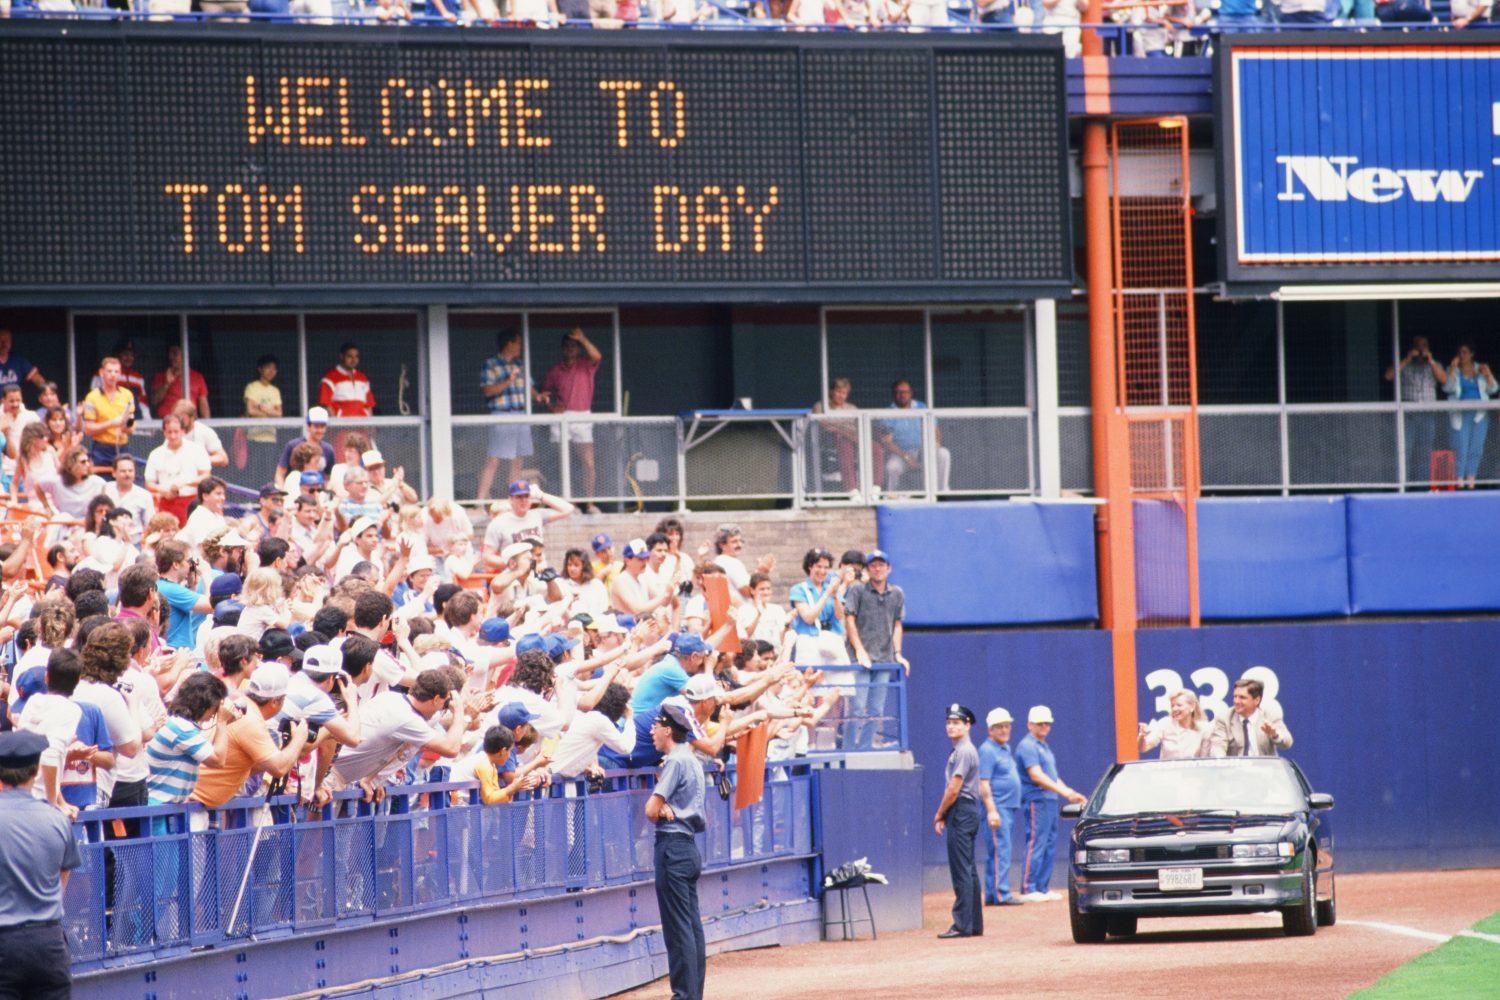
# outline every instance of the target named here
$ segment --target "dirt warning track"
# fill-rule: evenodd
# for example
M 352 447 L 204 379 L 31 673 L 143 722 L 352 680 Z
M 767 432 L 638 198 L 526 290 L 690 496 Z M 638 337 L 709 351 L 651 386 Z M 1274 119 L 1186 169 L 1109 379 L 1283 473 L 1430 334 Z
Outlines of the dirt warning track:
M 1075 945 L 1070 938 L 1066 901 L 985 910 L 986 930 L 983 938 L 941 941 L 934 934 L 948 926 L 951 896 L 929 893 L 924 900 L 924 930 L 883 934 L 878 941 L 834 942 L 735 953 L 709 957 L 706 997 L 712 1000 L 787 998 L 806 1000 L 1105 997 L 1111 1000 L 1155 1000 L 1256 997 L 1269 1000 L 1343 998 L 1500 908 L 1500 870 L 1345 875 L 1338 879 L 1338 923 L 1309 938 L 1284 938 L 1278 916 L 1265 915 L 1141 921 L 1138 936 L 1090 946 Z M 670 992 L 664 979 L 620 996 L 633 1000 L 664 997 Z

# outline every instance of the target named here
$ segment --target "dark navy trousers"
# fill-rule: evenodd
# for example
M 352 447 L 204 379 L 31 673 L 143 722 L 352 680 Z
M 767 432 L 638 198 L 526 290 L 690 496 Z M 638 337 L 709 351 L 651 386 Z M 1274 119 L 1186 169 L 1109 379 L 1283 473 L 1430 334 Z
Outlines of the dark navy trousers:
M 953 910 L 953 927 L 965 934 L 978 935 L 983 932 L 983 917 L 981 888 L 975 861 L 976 840 L 980 826 L 978 805 L 973 800 L 960 798 L 948 811 L 945 817 L 945 835 L 951 879 L 955 895 Z
M 655 887 L 668 961 L 672 1000 L 702 1000 L 706 973 L 706 949 L 697 888 L 702 866 L 694 837 L 683 833 L 658 833 L 654 844 Z

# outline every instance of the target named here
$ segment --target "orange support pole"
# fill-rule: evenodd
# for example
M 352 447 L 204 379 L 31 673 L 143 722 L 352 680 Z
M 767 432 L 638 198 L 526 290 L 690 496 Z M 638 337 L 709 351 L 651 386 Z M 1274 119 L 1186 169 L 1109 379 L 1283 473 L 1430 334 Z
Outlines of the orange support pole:
M 1101 624 L 1111 631 L 1117 760 L 1136 759 L 1138 714 L 1135 644 L 1136 607 L 1129 453 L 1126 424 L 1117 399 L 1117 364 L 1108 141 L 1105 121 L 1089 120 L 1083 126 L 1083 168 L 1090 322 L 1092 426 L 1095 492 L 1104 502 L 1097 514 L 1099 583 Z

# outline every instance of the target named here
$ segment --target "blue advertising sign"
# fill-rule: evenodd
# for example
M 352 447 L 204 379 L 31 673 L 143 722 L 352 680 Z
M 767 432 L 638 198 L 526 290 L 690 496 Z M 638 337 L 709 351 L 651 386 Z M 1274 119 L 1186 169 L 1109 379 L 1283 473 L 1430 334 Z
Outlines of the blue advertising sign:
M 1218 70 L 1221 243 L 1226 281 L 1291 283 L 1342 280 L 1500 279 L 1500 45 L 1464 36 L 1461 43 L 1422 41 L 1375 42 L 1367 34 L 1331 43 L 1326 36 L 1300 43 L 1285 36 L 1254 36 L 1229 42 L 1220 52 Z

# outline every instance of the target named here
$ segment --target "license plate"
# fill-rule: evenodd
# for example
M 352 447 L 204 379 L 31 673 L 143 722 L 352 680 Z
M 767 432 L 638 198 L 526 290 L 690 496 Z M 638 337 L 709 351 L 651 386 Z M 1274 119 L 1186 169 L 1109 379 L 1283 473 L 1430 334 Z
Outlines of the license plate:
M 1188 891 L 1201 890 L 1203 886 L 1203 868 L 1171 868 L 1169 869 L 1160 869 L 1158 873 L 1158 887 L 1160 891 Z

